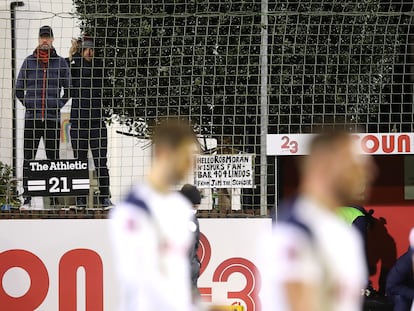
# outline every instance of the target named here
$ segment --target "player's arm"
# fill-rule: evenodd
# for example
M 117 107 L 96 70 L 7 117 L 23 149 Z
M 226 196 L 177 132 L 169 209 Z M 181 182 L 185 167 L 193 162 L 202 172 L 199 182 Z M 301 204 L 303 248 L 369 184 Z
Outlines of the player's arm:
M 299 281 L 286 281 L 283 286 L 287 300 L 290 306 L 290 311 L 301 311 L 305 310 L 312 311 L 318 311 L 318 307 L 316 298 L 318 297 L 318 291 L 316 286 L 317 285 Z

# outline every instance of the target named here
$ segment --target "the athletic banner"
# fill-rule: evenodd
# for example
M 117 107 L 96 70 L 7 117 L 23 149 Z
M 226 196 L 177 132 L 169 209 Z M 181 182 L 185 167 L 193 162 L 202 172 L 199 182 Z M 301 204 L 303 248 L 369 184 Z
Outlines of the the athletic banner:
M 45 160 L 35 160 L 25 162 L 24 171 L 24 184 L 27 190 L 27 194 L 34 196 L 58 196 L 81 195 L 88 195 L 90 186 L 88 164 L 87 160 L 72 160 L 57 160 L 53 161 Z
M 196 160 L 195 179 L 195 185 L 199 188 L 253 188 L 254 184 L 254 154 L 239 154 L 235 155 L 227 154 L 221 154 L 219 155 L 199 155 Z
M 380 155 L 414 154 L 414 133 L 361 133 L 357 134 L 352 134 L 356 141 L 359 149 L 363 154 Z M 307 155 L 309 144 L 314 134 L 269 134 L 267 137 L 267 155 L 272 156 Z
M 1 310 L 69 311 L 74 310 L 118 310 L 119 289 L 109 233 L 109 220 L 69 219 L 71 220 L 0 220 L 0 285 L 0 294 Z M 260 301 L 261 273 L 256 254 L 256 245 L 260 237 L 271 232 L 271 219 L 230 219 L 200 219 L 201 230 L 199 256 L 201 260 L 201 273 L 198 284 L 203 299 L 218 305 L 226 305 L 243 306 L 245 311 L 261 311 Z

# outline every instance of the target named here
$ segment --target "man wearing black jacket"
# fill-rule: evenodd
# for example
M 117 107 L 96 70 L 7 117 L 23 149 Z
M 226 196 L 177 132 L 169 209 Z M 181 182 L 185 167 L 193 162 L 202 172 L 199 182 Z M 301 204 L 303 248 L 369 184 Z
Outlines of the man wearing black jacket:
M 72 84 L 71 95 L 72 99 L 71 120 L 71 141 L 75 158 L 80 159 L 87 159 L 89 147 L 91 149 L 98 178 L 100 194 L 99 198 L 100 204 L 104 207 L 108 207 L 112 205 L 110 200 L 109 179 L 109 173 L 107 165 L 107 129 L 104 121 L 103 104 L 103 64 L 98 59 L 94 58 L 94 40 L 88 36 L 80 40 L 73 40 L 69 60 L 72 78 Z M 84 208 L 86 205 L 86 197 L 77 197 L 77 207 Z
M 386 291 L 387 295 L 393 300 L 394 304 L 394 311 L 410 311 L 413 299 L 414 299 L 414 278 L 413 269 L 412 252 L 413 251 L 409 250 L 400 257 L 390 271 L 387 278 Z

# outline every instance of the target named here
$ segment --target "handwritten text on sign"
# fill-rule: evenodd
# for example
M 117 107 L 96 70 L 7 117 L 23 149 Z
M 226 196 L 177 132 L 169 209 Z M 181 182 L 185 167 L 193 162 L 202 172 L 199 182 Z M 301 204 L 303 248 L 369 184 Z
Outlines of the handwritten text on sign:
M 197 157 L 195 177 L 195 183 L 198 188 L 252 188 L 254 185 L 254 171 L 253 167 L 254 159 L 254 155 L 250 154 L 244 154 L 242 155 L 201 155 Z

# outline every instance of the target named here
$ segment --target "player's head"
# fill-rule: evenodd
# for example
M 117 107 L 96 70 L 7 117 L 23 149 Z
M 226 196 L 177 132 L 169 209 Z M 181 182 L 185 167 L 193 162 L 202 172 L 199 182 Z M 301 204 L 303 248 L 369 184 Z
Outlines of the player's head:
M 303 180 L 309 184 L 317 185 L 322 188 L 339 204 L 345 204 L 354 203 L 360 201 L 362 192 L 366 192 L 373 180 L 373 165 L 371 156 L 361 155 L 358 149 L 354 137 L 345 131 L 334 129 L 317 134 L 310 144 L 309 155 L 304 159 L 302 168 Z
M 176 183 L 182 180 L 189 172 L 192 168 L 194 155 L 197 151 L 197 140 L 193 130 L 188 124 L 188 122 L 177 119 L 166 119 L 157 126 L 153 135 L 154 157 L 154 162 L 163 168 L 163 174 L 168 178 L 168 182 L 172 183 Z

